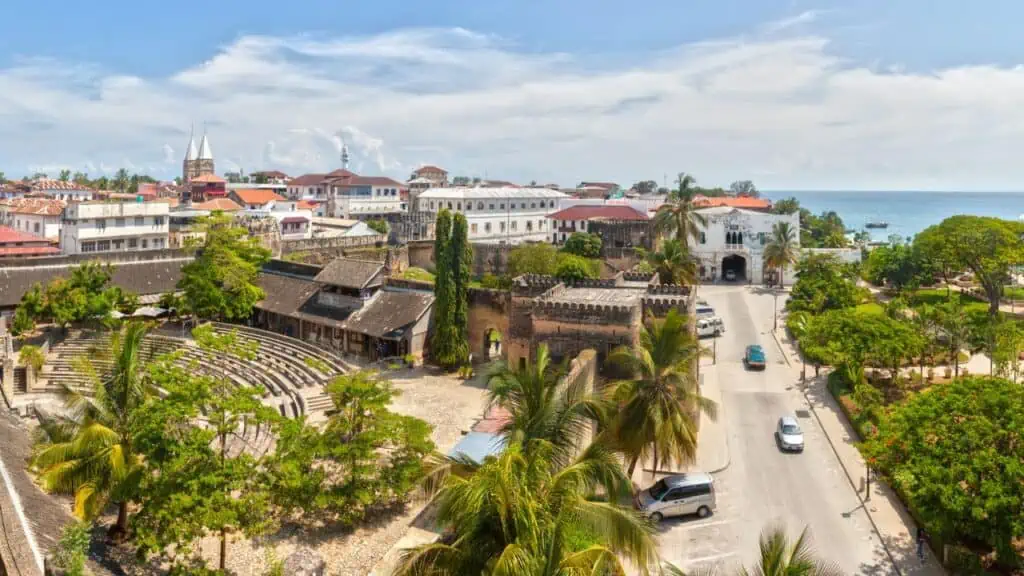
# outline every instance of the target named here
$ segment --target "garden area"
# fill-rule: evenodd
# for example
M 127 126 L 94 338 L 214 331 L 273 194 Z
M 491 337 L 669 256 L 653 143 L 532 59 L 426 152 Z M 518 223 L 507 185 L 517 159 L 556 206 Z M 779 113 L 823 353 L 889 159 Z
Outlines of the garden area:
M 1024 426 L 1024 388 L 1019 383 L 1021 353 L 1024 349 L 1024 326 L 1016 317 L 999 312 L 991 303 L 998 300 L 1012 260 L 1024 255 L 1018 234 L 1000 234 L 1002 224 L 981 218 L 955 216 L 923 234 L 911 244 L 883 248 L 882 256 L 869 255 L 859 269 L 822 256 L 811 256 L 798 263 L 798 277 L 788 304 L 787 326 L 809 364 L 829 367 L 827 386 L 862 439 L 860 449 L 871 468 L 896 491 L 920 525 L 933 535 L 933 544 L 940 555 L 948 545 L 950 567 L 964 573 L 1017 573 L 1024 564 L 1024 466 L 1024 445 L 1019 438 Z M 952 277 L 960 270 L 969 270 L 983 288 L 972 295 L 936 284 L 937 277 Z M 885 287 L 885 301 L 876 301 L 855 284 L 860 277 Z M 983 238 L 969 240 L 972 225 Z M 1001 241 L 994 246 L 984 243 L 993 236 Z M 973 246 L 978 252 L 967 255 L 965 246 Z M 993 295 L 991 299 L 979 298 L 976 294 Z

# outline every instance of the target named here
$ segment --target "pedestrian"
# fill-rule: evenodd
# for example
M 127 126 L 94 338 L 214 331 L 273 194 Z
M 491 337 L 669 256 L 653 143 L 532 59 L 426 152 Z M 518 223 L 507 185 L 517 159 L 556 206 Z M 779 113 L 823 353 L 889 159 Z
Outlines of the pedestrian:
M 925 559 L 924 547 L 927 538 L 927 534 L 923 527 L 918 526 L 917 531 L 917 554 L 922 563 L 923 563 Z

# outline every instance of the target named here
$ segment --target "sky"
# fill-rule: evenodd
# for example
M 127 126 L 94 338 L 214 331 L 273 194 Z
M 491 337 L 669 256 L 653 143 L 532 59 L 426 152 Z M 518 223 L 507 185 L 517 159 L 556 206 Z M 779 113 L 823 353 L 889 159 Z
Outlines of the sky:
M 629 2 L 602 0 L 462 0 L 349 2 L 344 0 L 180 0 L 169 4 L 120 0 L 4 0 L 5 13 L 14 15 L 0 38 L 0 170 L 9 178 L 68 169 L 97 176 L 121 169 L 167 178 L 179 175 L 190 132 L 207 132 L 219 171 L 277 169 L 293 175 L 339 168 L 342 143 L 350 149 L 353 171 L 404 179 L 420 164 L 438 164 L 456 175 L 572 186 L 581 181 L 670 181 L 683 170 L 708 187 L 748 178 L 765 190 L 1024 190 L 1024 60 L 1017 23 L 1024 19 L 1024 3 L 1017 1 L 887 0 L 633 0 Z

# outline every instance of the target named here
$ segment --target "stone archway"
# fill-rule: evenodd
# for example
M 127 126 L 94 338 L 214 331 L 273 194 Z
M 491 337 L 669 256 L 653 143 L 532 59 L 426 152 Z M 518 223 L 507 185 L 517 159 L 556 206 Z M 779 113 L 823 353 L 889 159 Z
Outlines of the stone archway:
M 501 291 L 471 288 L 469 292 L 469 335 L 470 351 L 475 361 L 486 361 L 491 359 L 504 358 L 507 354 L 507 340 L 509 332 L 510 293 Z M 495 334 L 500 335 L 498 347 L 494 348 L 492 339 Z
M 496 327 L 490 327 L 484 331 L 484 341 L 481 345 L 483 350 L 482 357 L 482 361 L 488 361 L 502 357 L 503 351 L 502 347 L 503 335 Z
M 746 281 L 747 275 L 747 258 L 738 254 L 732 254 L 722 258 L 721 272 L 723 280 L 732 281 Z M 736 276 L 729 278 L 730 272 Z

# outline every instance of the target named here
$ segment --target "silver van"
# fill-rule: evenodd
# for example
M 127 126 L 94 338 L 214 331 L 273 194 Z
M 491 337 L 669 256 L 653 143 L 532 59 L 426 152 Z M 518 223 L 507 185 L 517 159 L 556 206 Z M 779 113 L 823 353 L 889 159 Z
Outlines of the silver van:
M 688 473 L 665 477 L 649 488 L 638 493 L 635 499 L 635 505 L 642 514 L 656 523 L 667 517 L 695 514 L 702 519 L 714 513 L 716 502 L 712 475 L 705 473 Z
M 720 335 L 724 332 L 724 324 L 719 317 L 712 317 L 708 318 L 699 319 L 696 324 L 696 329 L 698 337 L 716 337 Z

